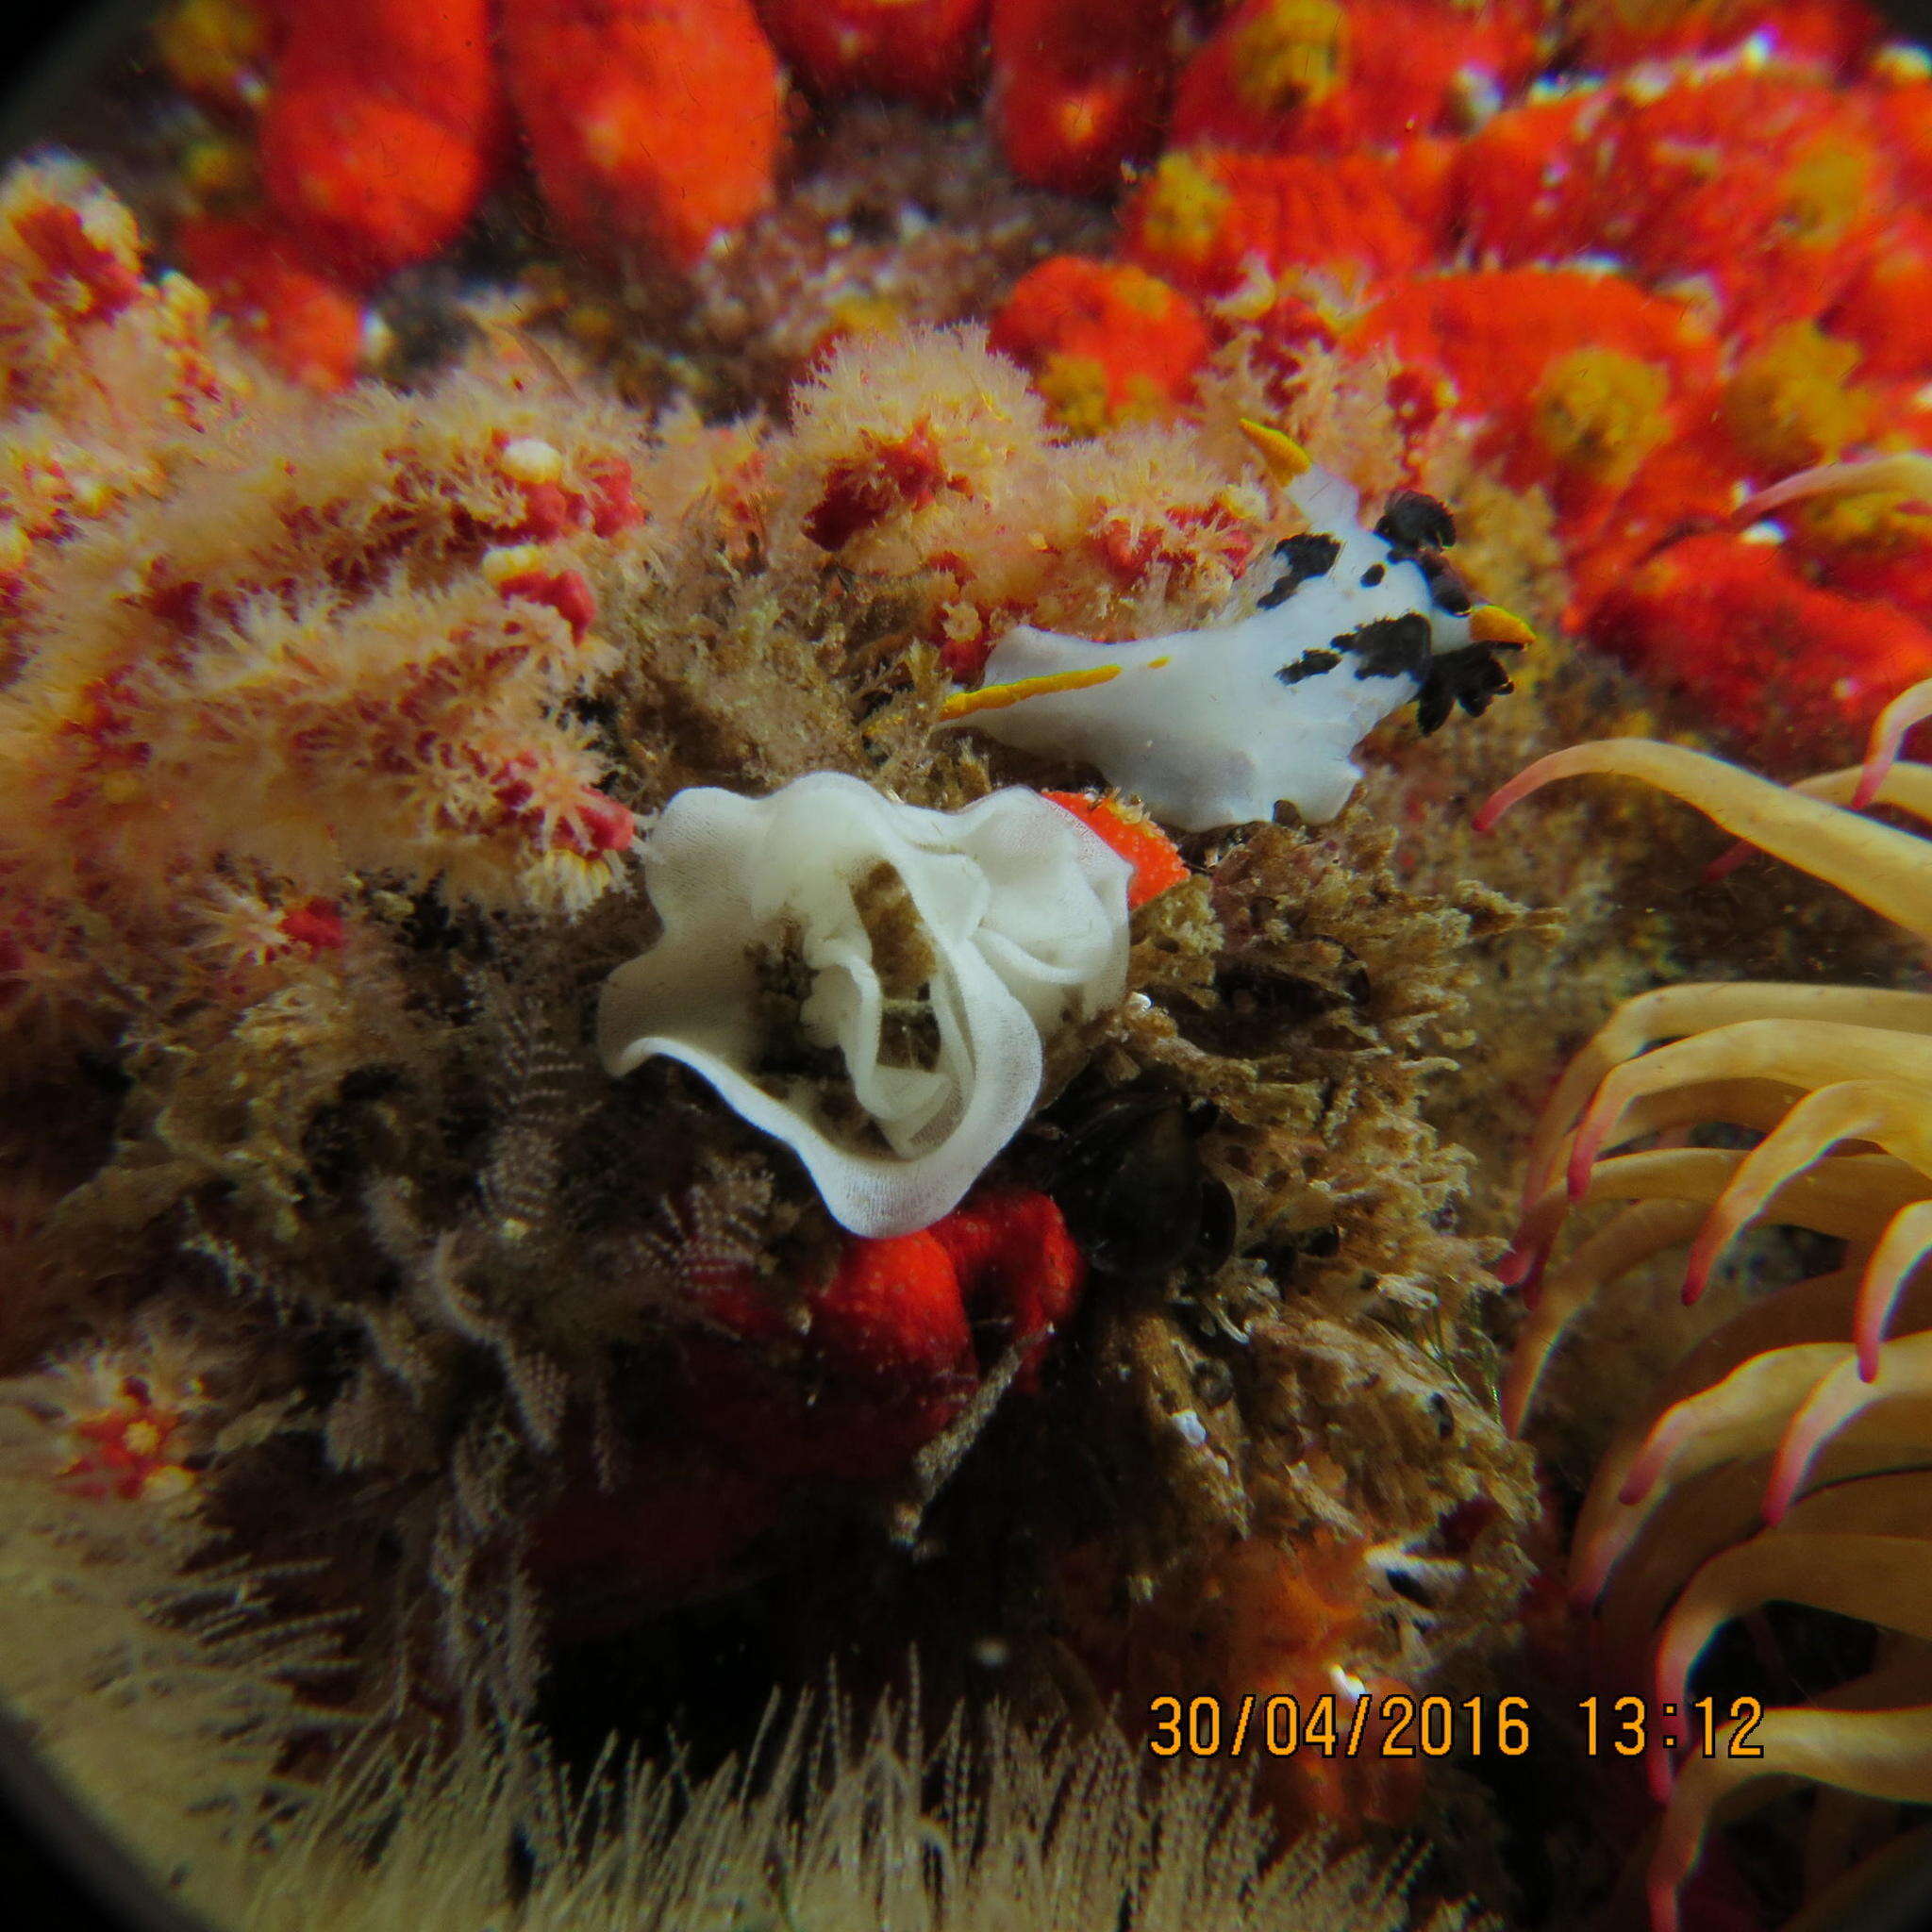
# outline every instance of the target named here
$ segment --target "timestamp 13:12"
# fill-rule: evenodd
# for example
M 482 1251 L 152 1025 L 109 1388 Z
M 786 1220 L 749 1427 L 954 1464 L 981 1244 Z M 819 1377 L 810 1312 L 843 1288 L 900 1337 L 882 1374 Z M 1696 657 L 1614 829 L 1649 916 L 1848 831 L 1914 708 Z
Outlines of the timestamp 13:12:
M 1708 1696 L 1692 1699 L 1680 1706 L 1668 1702 L 1657 1705 L 1634 1693 L 1608 1700 L 1592 1695 L 1579 1700 L 1577 1707 L 1584 1724 L 1586 1756 L 1596 1757 L 1606 1749 L 1624 1757 L 1641 1757 L 1655 1745 L 1673 1751 L 1682 1744 L 1699 1746 L 1707 1757 L 1761 1757 L 1763 1749 L 1749 1739 L 1763 1718 L 1763 1705 L 1756 1697 L 1740 1696 L 1726 1701 Z

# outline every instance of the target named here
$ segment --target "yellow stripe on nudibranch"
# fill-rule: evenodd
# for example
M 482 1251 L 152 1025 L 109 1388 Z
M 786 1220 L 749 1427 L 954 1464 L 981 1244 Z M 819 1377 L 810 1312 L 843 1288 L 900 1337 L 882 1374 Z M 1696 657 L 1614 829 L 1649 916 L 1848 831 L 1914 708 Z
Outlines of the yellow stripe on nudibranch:
M 1005 708 L 1033 697 L 1059 691 L 1081 690 L 1112 681 L 1126 666 L 1113 664 L 1027 678 L 971 691 L 956 691 L 946 698 L 941 708 L 941 718 L 948 723 L 978 712 Z
M 1473 642 L 1486 645 L 1525 648 L 1537 643 L 1536 634 L 1529 625 L 1500 606 L 1486 604 L 1475 608 L 1469 614 L 1469 635 Z
M 1307 473 L 1312 466 L 1312 460 L 1303 446 L 1279 429 L 1253 419 L 1241 418 L 1239 426 L 1260 458 L 1272 481 L 1278 486 L 1286 486 Z

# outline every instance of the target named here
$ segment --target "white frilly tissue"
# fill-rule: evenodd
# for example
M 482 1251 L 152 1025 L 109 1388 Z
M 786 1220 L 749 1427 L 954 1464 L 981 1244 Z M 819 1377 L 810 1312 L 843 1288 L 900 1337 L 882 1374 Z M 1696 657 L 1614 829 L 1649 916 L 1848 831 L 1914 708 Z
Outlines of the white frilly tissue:
M 665 930 L 657 944 L 610 974 L 600 1000 L 597 1046 L 607 1071 L 620 1076 L 658 1054 L 677 1059 L 703 1076 L 737 1113 L 798 1154 L 834 1219 L 854 1233 L 874 1238 L 915 1231 L 948 1213 L 1027 1118 L 1041 1089 L 1046 1038 L 1121 1001 L 1126 981 L 1128 864 L 1072 815 L 1026 789 L 1007 789 L 951 814 L 908 806 L 847 774 L 817 772 L 756 801 L 714 788 L 691 788 L 672 797 L 642 848 L 646 887 Z M 885 864 L 899 876 L 935 961 L 927 992 L 939 1044 L 931 1067 L 881 1065 L 885 997 L 854 888 Z M 810 1045 L 839 1049 L 854 1095 L 891 1152 L 865 1145 L 822 1115 L 815 1082 L 755 1073 L 764 1053 L 758 956 L 790 942 L 811 976 L 799 1019 Z

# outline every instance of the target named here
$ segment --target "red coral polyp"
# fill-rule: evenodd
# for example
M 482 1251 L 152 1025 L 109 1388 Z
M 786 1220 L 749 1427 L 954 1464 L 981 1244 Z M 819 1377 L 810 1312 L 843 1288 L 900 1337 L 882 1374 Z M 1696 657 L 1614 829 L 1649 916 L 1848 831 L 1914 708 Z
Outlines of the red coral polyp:
M 1875 377 L 1917 379 L 1932 367 L 1932 220 L 1910 208 L 1900 210 L 1889 224 L 1883 246 L 1872 250 L 1859 264 L 1825 318 L 1829 332 L 1857 343 L 1862 354 L 1861 374 Z
M 697 1299 L 707 1329 L 686 1339 L 682 1412 L 691 1432 L 790 1491 L 816 1481 L 874 1483 L 903 1475 L 911 1457 L 959 1416 L 982 1376 L 974 1324 L 992 1329 L 999 1349 L 1021 1348 L 1020 1386 L 1030 1389 L 1054 1335 L 1076 1308 L 1086 1267 L 1056 1205 L 1044 1194 L 1011 1190 L 979 1196 L 924 1230 L 888 1239 L 845 1236 L 831 1272 L 806 1298 L 802 1336 L 746 1271 L 705 1288 Z
M 1597 66 L 1729 50 L 1747 37 L 1759 37 L 1786 59 L 1820 61 L 1835 69 L 1846 68 L 1870 50 L 1884 29 L 1882 15 L 1854 0 L 1665 0 L 1665 4 L 1630 4 L 1630 0 L 1574 0 L 1564 9 L 1564 24 L 1579 58 Z
M 621 457 L 591 458 L 580 467 L 590 511 L 590 525 L 594 535 L 608 540 L 645 521 L 646 512 L 637 497 L 631 464 Z
M 957 1208 L 928 1231 L 953 1258 L 967 1304 L 1003 1325 L 1009 1344 L 1025 1344 L 1025 1378 L 1030 1382 L 1055 1332 L 1075 1311 L 1087 1269 L 1058 1206 L 1044 1193 L 1014 1191 L 982 1194 Z
M 142 287 L 138 262 L 115 247 L 90 235 L 78 208 L 49 200 L 25 209 L 14 219 L 14 234 L 35 258 L 38 272 L 29 284 L 33 295 L 75 321 L 111 321 L 134 301 Z
M 1175 143 L 1210 143 L 1239 149 L 1330 155 L 1457 126 L 1486 101 L 1503 96 L 1533 72 L 1538 48 L 1534 11 L 1528 6 L 1489 5 L 1479 8 L 1451 8 L 1424 0 L 1246 0 L 1233 8 L 1179 76 L 1170 137 Z
M 573 531 L 588 530 L 601 538 L 610 539 L 645 521 L 645 512 L 636 496 L 633 472 L 627 459 L 614 456 L 591 457 L 575 467 L 576 486 L 565 480 L 566 464 L 560 452 L 540 438 L 514 438 L 497 431 L 491 443 L 495 467 L 520 504 L 520 514 L 510 521 L 491 524 L 491 536 L 500 543 L 548 543 Z
M 338 281 L 308 264 L 290 236 L 261 220 L 206 217 L 183 223 L 175 241 L 185 265 L 234 323 L 252 339 L 264 358 L 296 382 L 325 393 L 342 389 L 357 377 L 362 354 L 364 319 L 360 302 Z
M 281 931 L 291 942 L 317 953 L 341 950 L 347 942 L 347 924 L 339 907 L 331 901 L 315 897 L 291 907 L 282 913 L 278 922 Z
M 1498 458 L 1512 485 L 1552 484 L 1561 501 L 1573 504 L 1627 485 L 1647 456 L 1709 417 L 1716 399 L 1719 344 L 1685 306 L 1645 293 L 1619 277 L 1578 271 L 1527 269 L 1479 272 L 1418 278 L 1392 291 L 1362 321 L 1357 341 L 1390 347 L 1408 369 L 1440 372 L 1453 385 L 1456 412 L 1481 423 L 1484 451 Z
M 927 507 L 943 491 L 969 491 L 967 479 L 948 472 L 929 425 L 922 422 L 904 436 L 891 439 L 862 431 L 860 454 L 839 461 L 829 467 L 820 497 L 803 522 L 807 537 L 823 550 L 837 551 L 896 514 Z
M 635 816 L 627 809 L 585 784 L 568 765 L 553 763 L 536 752 L 520 752 L 504 761 L 491 780 L 491 789 L 505 820 L 522 829 L 541 849 L 593 858 L 628 849 L 636 835 Z
M 1469 242 L 1507 267 L 1587 253 L 1618 258 L 1635 278 L 1657 289 L 1695 279 L 1718 305 L 1729 327 L 1750 340 L 1790 321 L 1811 318 L 1850 285 L 1875 246 L 1883 209 L 1896 202 L 1895 167 L 1865 101 L 1788 70 L 1761 72 L 1742 65 L 1716 72 L 1690 68 L 1506 109 L 1475 137 L 1457 164 L 1460 214 Z
M 533 570 L 515 573 L 497 582 L 498 592 L 507 599 L 521 599 L 541 604 L 556 611 L 569 625 L 574 641 L 581 642 L 587 637 L 598 612 L 595 596 L 584 574 L 572 570 L 554 572 Z
M 157 1402 L 142 1377 L 124 1378 L 115 1402 L 108 1407 L 75 1419 L 68 1427 L 76 1449 L 58 1475 L 59 1486 L 71 1493 L 90 1500 L 158 1498 L 175 1495 L 193 1483 L 192 1473 L 181 1463 L 182 1444 L 176 1440 L 182 1419 L 179 1410 Z
M 941 1380 L 972 1370 L 972 1340 L 955 1261 L 933 1229 L 885 1239 L 847 1238 L 832 1278 L 810 1299 L 812 1334 L 816 1347 L 843 1372 L 887 1380 Z

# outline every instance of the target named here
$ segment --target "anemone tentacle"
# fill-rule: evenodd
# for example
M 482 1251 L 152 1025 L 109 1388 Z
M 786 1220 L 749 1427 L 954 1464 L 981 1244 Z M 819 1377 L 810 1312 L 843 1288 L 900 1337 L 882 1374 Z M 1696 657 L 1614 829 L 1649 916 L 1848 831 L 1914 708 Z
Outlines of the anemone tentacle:
M 1645 1879 L 1654 1932 L 1676 1932 L 1679 1898 L 1721 1802 L 1727 1814 L 1794 1777 L 1853 1799 L 1932 1803 L 1932 994 L 1915 990 L 1740 982 L 1663 987 L 1624 1005 L 1572 1060 L 1543 1110 L 1528 1151 L 1521 1227 L 1500 1274 L 1521 1286 L 1541 1282 L 1502 1386 L 1505 1423 L 1520 1430 L 1549 1359 L 1574 1316 L 1620 1277 L 1674 1246 L 1688 1244 L 1684 1299 L 1695 1301 L 1730 1244 L 1749 1227 L 1784 1224 L 1840 1238 L 1847 1246 L 1840 1268 L 1749 1301 L 1686 1353 L 1603 1455 L 1572 1533 L 1571 1601 L 1594 1611 L 1599 1651 L 1633 1682 L 1647 1676 L 1658 1706 L 1685 1707 L 1698 1661 L 1721 1628 L 1774 1600 L 1862 1621 L 1886 1634 L 1879 1667 L 1802 1702 L 1744 1716 L 1677 1766 L 1652 1751 L 1652 1790 L 1666 1808 Z M 1713 871 L 1757 848 L 1835 885 L 1920 941 L 1932 939 L 1932 839 L 1858 815 L 1874 801 L 1932 822 L 1932 767 L 1898 758 L 1907 733 L 1932 714 L 1931 679 L 1896 697 L 1876 723 L 1864 762 L 1785 788 L 1684 747 L 1626 739 L 1575 747 L 1538 761 L 1494 795 L 1477 818 L 1483 827 L 1544 783 L 1590 773 L 1639 777 L 1683 799 L 1743 840 Z M 1885 458 L 1807 473 L 1756 502 L 1759 513 L 1804 495 L 1876 486 Z M 1746 1153 L 1641 1143 L 1705 1122 L 1751 1128 L 1763 1137 Z M 1608 1202 L 1627 1204 L 1551 1259 L 1569 1224 Z M 1909 481 L 1932 475 L 1932 461 L 1911 458 Z

